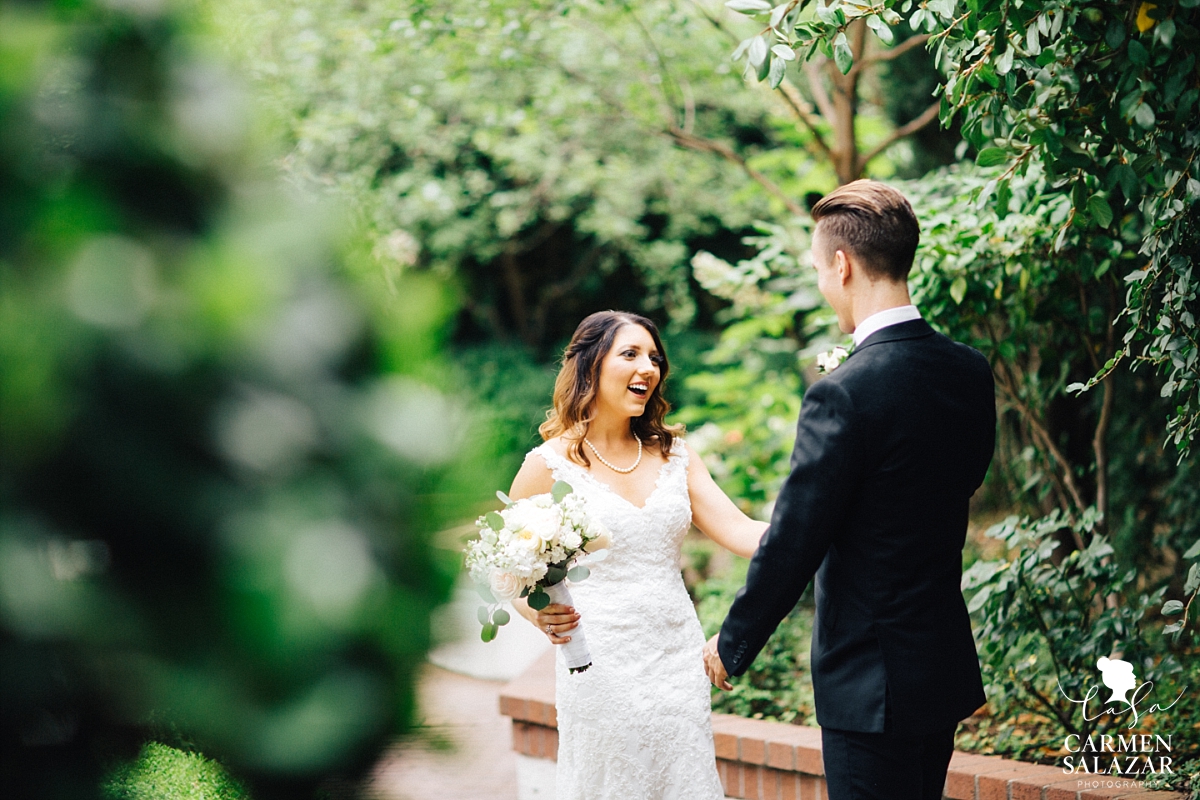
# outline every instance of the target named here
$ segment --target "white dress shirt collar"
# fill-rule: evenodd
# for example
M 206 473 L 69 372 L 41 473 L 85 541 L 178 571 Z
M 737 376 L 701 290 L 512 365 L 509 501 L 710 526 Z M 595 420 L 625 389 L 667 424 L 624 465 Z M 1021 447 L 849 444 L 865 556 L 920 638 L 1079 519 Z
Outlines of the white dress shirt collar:
M 857 326 L 852 335 L 854 346 L 857 347 L 872 334 L 886 327 L 904 322 L 921 319 L 920 311 L 912 304 L 908 305 L 890 308 L 871 315 Z

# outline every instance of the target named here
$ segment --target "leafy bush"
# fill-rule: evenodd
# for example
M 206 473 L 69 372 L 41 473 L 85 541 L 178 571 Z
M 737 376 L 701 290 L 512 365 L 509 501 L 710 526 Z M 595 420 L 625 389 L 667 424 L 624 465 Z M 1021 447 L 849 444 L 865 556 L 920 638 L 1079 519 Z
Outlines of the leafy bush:
M 1190 722 L 1195 713 L 1182 704 L 1173 709 L 1166 724 L 1153 717 L 1134 719 L 1132 712 L 1117 715 L 1095 714 L 1091 720 L 1066 698 L 1083 698 L 1096 682 L 1096 659 L 1116 655 L 1134 665 L 1140 683 L 1153 683 L 1153 695 L 1144 702 L 1166 705 L 1185 691 L 1197 672 L 1195 666 L 1186 666 L 1166 646 L 1154 613 L 1168 587 L 1162 585 L 1150 592 L 1139 590 L 1136 570 L 1120 566 L 1106 540 L 1095 532 L 1097 515 L 1091 510 L 1076 522 L 1057 512 L 1037 520 L 1012 517 L 989 530 L 987 536 L 1003 541 L 1009 556 L 1001 560 L 977 561 L 964 576 L 963 586 L 971 595 L 969 608 L 980 619 L 977 634 L 990 710 L 984 726 L 963 738 L 964 744 L 1027 760 L 1052 760 L 1060 755 L 1064 736 L 1145 732 L 1171 733 L 1181 761 L 1193 757 L 1200 733 Z M 1063 530 L 1089 538 L 1089 546 L 1064 553 Z
M 106 800 L 249 800 L 247 793 L 219 764 L 196 753 L 176 749 L 160 743 L 147 743 L 136 760 L 115 770 L 104 783 L 103 794 Z
M 713 689 L 713 711 L 788 723 L 815 725 L 815 709 L 808 667 L 808 658 L 813 610 L 803 599 L 782 622 L 761 653 L 744 675 L 731 679 L 734 688 L 730 691 Z M 737 558 L 732 569 L 697 586 L 698 613 L 707 638 L 718 632 L 739 588 L 744 584 L 749 561 Z

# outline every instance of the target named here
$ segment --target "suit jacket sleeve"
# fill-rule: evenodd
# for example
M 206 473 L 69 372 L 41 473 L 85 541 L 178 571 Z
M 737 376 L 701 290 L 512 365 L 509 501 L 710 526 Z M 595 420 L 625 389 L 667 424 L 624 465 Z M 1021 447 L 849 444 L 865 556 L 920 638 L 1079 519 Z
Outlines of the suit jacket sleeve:
M 856 441 L 860 432 L 855 429 L 853 404 L 847 392 L 831 377 L 819 381 L 806 393 L 799 418 L 790 472 L 777 499 L 770 525 L 751 561 L 745 586 L 740 589 L 719 634 L 718 652 L 730 676 L 744 673 L 784 617 L 791 611 L 823 560 L 846 517 L 862 466 Z

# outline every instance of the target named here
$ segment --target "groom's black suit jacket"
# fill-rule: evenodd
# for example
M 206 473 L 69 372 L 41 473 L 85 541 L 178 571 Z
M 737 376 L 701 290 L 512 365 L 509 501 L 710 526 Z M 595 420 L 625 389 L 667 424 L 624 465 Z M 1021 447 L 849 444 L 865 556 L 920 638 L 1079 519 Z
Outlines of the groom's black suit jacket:
M 848 731 L 922 734 L 950 728 L 984 703 L 979 665 L 960 584 L 969 499 L 982 482 L 993 453 L 996 423 L 993 381 L 989 364 L 979 352 L 937 333 L 921 319 L 882 328 L 862 342 L 842 365 L 809 389 L 803 400 L 789 475 L 777 499 L 771 523 L 751 561 L 746 585 L 738 594 L 719 635 L 719 654 L 730 675 L 743 674 L 814 576 L 817 607 L 810 661 L 818 722 L 823 727 Z

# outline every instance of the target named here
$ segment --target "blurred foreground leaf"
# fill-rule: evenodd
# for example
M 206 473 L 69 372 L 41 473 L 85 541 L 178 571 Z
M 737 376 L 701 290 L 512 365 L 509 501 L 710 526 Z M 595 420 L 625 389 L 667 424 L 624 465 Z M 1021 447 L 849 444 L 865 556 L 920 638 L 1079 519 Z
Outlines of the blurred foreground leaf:
M 439 328 L 451 309 L 446 288 L 428 276 L 404 274 L 374 280 L 369 251 L 356 240 L 354 221 L 283 191 L 254 143 L 255 123 L 240 89 L 175 3 L 0 4 L 0 717 L 0 769 L 6 797 L 94 797 L 108 767 L 134 756 L 147 738 L 185 739 L 245 777 L 255 797 L 309 797 L 322 781 L 359 777 L 391 738 L 412 724 L 414 675 L 429 645 L 429 613 L 448 595 L 457 559 L 431 547 L 428 534 L 458 510 L 461 496 L 451 483 L 467 420 L 463 409 L 437 389 Z

